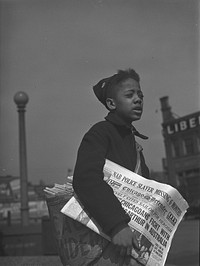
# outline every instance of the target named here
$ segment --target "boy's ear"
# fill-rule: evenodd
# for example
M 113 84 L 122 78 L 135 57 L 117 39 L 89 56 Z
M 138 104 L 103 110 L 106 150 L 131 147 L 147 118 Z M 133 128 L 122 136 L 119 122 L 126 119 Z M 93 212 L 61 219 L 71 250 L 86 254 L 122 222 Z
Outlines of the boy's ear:
M 111 110 L 115 110 L 116 109 L 116 105 L 114 99 L 111 98 L 107 98 L 106 100 L 106 104 L 110 111 Z

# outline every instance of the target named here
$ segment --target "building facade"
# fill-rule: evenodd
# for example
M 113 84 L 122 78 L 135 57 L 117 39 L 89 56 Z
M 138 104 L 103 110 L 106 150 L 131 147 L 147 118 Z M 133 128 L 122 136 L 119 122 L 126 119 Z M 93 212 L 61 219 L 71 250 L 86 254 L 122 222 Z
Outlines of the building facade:
M 162 127 L 165 147 L 166 157 L 163 161 L 163 167 L 166 172 L 168 179 L 168 183 L 173 186 L 177 188 L 180 192 L 187 200 L 191 204 L 200 201 L 200 111 L 180 117 L 175 116 L 172 111 L 168 101 L 168 96 L 160 98 L 162 115 L 163 119 Z
M 21 198 L 20 179 L 19 177 L 7 176 L 0 176 L 0 223 L 4 222 L 9 219 L 16 220 L 21 220 Z M 43 190 L 46 185 L 42 181 L 39 185 L 34 185 L 28 182 L 28 200 L 29 214 L 29 218 L 34 218 L 32 219 L 40 218 L 44 216 L 48 216 L 48 211 L 44 194 Z M 48 185 L 51 187 L 52 185 Z

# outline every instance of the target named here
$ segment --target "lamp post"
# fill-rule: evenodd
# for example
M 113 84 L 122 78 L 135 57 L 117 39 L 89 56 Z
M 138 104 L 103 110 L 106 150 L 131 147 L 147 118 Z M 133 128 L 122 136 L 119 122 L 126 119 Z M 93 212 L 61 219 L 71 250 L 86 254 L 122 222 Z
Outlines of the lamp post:
M 21 221 L 23 226 L 27 226 L 29 223 L 29 214 L 28 199 L 27 178 L 27 162 L 26 147 L 26 143 L 25 122 L 25 107 L 28 102 L 29 99 L 27 94 L 23 92 L 17 92 L 14 96 L 14 101 L 16 104 L 18 108 L 18 112 L 19 116 L 18 115 L 19 123 L 19 153 L 20 173 L 20 177 L 21 197 Z

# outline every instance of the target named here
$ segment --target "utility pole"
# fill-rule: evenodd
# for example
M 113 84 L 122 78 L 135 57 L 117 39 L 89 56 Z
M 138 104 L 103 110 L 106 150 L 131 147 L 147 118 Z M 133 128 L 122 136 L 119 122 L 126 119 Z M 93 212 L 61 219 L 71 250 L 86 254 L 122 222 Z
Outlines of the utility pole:
M 21 221 L 23 226 L 27 226 L 29 223 L 29 214 L 28 199 L 27 178 L 27 163 L 26 146 L 26 142 L 25 121 L 25 107 L 28 102 L 29 98 L 27 94 L 24 92 L 17 92 L 14 96 L 14 101 L 16 104 L 18 108 L 18 112 L 19 116 L 18 115 L 19 129 L 19 155 L 20 173 L 20 177 L 21 197 Z

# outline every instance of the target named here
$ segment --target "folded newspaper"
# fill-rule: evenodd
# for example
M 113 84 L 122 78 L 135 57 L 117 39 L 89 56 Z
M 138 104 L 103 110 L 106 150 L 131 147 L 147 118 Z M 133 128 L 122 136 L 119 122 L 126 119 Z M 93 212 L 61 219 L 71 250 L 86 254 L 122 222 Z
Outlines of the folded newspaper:
M 135 234 L 139 243 L 140 251 L 132 250 L 132 256 L 143 265 L 150 266 L 164 266 L 171 244 L 174 234 L 186 211 L 189 206 L 186 201 L 176 189 L 169 185 L 147 179 L 111 161 L 106 160 L 104 167 L 104 181 L 108 183 L 112 188 L 115 195 L 121 203 L 122 206 L 129 215 L 131 219 L 129 226 Z M 65 204 L 61 211 L 64 214 L 84 224 L 92 230 L 109 240 L 110 240 L 109 236 L 105 235 L 99 225 L 95 222 L 93 218 L 89 216 L 76 195 L 73 195 L 72 180 L 73 177 L 68 177 L 67 184 L 63 185 L 56 184 L 53 188 L 47 188 L 44 190 L 48 198 L 57 195 L 61 195 L 67 193 L 71 196 L 70 200 Z

